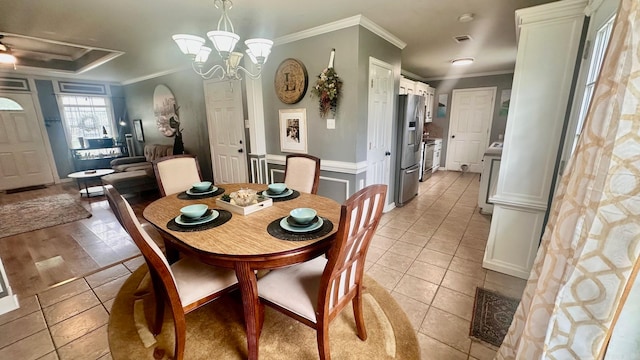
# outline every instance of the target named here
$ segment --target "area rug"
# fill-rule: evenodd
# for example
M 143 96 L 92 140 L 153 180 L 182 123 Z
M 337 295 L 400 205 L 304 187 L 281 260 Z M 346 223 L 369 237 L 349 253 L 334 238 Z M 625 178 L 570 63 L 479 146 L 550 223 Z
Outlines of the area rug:
M 364 314 L 368 337 L 364 342 L 357 337 L 352 309 L 349 305 L 331 324 L 329 334 L 332 359 L 420 359 L 419 345 L 413 328 L 406 315 L 389 293 L 372 279 L 365 276 Z M 151 317 L 155 300 L 149 290 L 150 286 L 146 265 L 142 265 L 122 286 L 112 306 L 108 329 L 109 343 L 113 359 L 168 359 L 172 356 L 174 347 L 174 336 L 173 321 L 170 313 L 166 313 L 162 333 L 154 339 L 149 331 L 145 318 Z M 241 300 L 238 292 L 234 292 L 186 315 L 187 329 L 185 359 L 247 359 L 247 351 Z M 287 360 L 294 359 L 318 359 L 316 331 L 270 308 L 266 307 L 264 324 L 259 343 L 259 359 Z
M 91 215 L 74 197 L 68 194 L 59 194 L 39 198 L 12 203 L 0 206 L 0 238 L 71 222 L 90 217 Z
M 500 346 L 509 328 L 520 300 L 507 297 L 503 295 L 478 287 L 476 290 L 475 300 L 471 324 L 470 335 L 473 337 L 498 347 Z

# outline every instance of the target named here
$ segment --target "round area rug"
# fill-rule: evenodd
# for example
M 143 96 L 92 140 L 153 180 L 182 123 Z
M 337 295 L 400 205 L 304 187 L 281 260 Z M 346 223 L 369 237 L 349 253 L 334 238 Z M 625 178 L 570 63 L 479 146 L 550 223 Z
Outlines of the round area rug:
M 332 359 L 420 359 L 419 346 L 414 330 L 405 313 L 386 290 L 370 278 L 365 276 L 364 315 L 368 338 L 363 342 L 357 337 L 352 307 L 348 305 L 330 325 L 329 335 Z M 108 329 L 108 338 L 113 359 L 171 359 L 174 347 L 173 318 L 167 311 L 161 334 L 154 338 L 149 331 L 146 319 L 151 318 L 155 301 L 147 274 L 147 266 L 143 265 L 131 275 L 121 288 L 112 306 Z M 187 329 L 185 359 L 247 359 L 246 340 L 240 294 L 236 292 L 218 299 L 186 315 Z M 259 343 L 259 359 L 289 360 L 294 359 L 319 359 L 315 330 L 266 306 L 265 319 Z

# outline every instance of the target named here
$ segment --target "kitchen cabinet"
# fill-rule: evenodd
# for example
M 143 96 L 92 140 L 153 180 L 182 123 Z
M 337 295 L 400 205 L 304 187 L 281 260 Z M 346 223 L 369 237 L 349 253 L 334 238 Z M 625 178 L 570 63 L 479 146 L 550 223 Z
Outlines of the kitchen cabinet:
M 433 106 L 435 93 L 435 89 L 427 84 L 421 82 L 415 81 L 415 88 L 416 94 L 420 95 L 425 97 L 425 122 L 433 122 Z
M 400 95 L 413 94 L 415 93 L 415 81 L 408 79 L 403 76 L 402 76 L 400 80 L 400 84 L 399 93 Z
M 433 113 L 435 93 L 435 89 L 427 84 L 419 81 L 414 81 L 402 76 L 400 82 L 399 95 L 408 94 L 416 94 L 425 97 L 425 116 L 424 123 L 433 122 Z
M 436 140 L 435 138 L 435 143 L 433 159 L 432 173 L 434 173 L 439 169 L 440 165 L 441 158 L 442 144 L 443 140 L 441 138 L 437 138 Z
M 503 273 L 527 279 L 536 256 L 543 229 L 544 219 L 548 208 L 556 160 L 565 120 L 584 20 L 584 10 L 587 4 L 587 0 L 564 0 L 516 11 L 518 46 L 510 103 L 496 192 L 491 199 L 494 205 L 491 225 L 482 267 Z M 542 54 L 553 54 L 542 61 Z

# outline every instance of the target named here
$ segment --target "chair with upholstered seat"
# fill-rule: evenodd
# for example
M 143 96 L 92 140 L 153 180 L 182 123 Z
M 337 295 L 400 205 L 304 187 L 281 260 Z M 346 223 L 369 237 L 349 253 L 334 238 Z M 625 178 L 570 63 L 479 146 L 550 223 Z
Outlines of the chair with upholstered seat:
M 153 168 L 161 195 L 165 196 L 181 192 L 190 189 L 193 183 L 202 181 L 202 177 L 196 155 L 184 154 L 164 157 L 153 161 Z
M 380 220 L 386 196 L 387 185 L 371 185 L 359 191 L 349 198 L 341 207 L 341 215 L 335 240 L 326 258 L 321 256 L 304 263 L 281 269 L 273 270 L 258 281 L 258 292 L 261 302 L 311 327 L 316 329 L 320 359 L 330 360 L 329 338 L 328 334 L 329 324 L 345 306 L 352 302 L 358 338 L 363 340 L 367 338 L 363 315 L 362 292 L 362 283 L 365 259 L 368 247 Z
M 142 253 L 148 266 L 156 299 L 155 322 L 149 327 L 155 336 L 161 332 L 163 321 L 165 300 L 167 301 L 174 319 L 175 339 L 174 359 L 183 359 L 186 339 L 186 329 L 185 314 L 190 312 L 238 288 L 235 272 L 231 270 L 210 266 L 189 257 L 185 257 L 170 265 L 162 252 L 142 227 L 129 204 L 112 186 L 107 186 L 106 193 L 109 203 L 115 206 L 114 212 L 121 221 L 129 234 Z
M 288 186 L 286 187 L 306 193 L 317 194 L 319 184 L 320 168 L 320 159 L 311 155 L 301 154 L 290 154 L 286 156 L 286 163 L 284 181 Z

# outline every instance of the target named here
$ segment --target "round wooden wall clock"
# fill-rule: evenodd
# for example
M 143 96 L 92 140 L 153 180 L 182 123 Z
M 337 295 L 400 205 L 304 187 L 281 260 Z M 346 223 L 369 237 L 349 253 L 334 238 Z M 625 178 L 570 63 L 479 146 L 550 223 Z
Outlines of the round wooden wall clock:
M 295 59 L 289 58 L 281 62 L 276 71 L 274 82 L 275 91 L 279 99 L 286 104 L 294 104 L 300 101 L 304 96 L 306 92 L 308 83 L 308 77 L 306 69 L 303 63 Z

